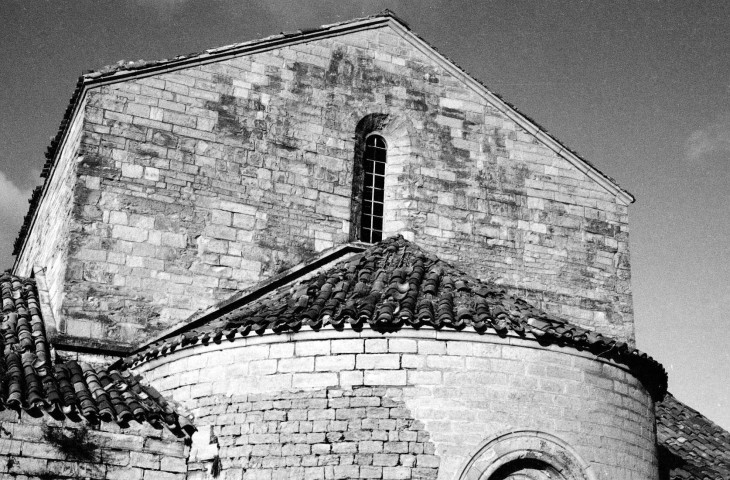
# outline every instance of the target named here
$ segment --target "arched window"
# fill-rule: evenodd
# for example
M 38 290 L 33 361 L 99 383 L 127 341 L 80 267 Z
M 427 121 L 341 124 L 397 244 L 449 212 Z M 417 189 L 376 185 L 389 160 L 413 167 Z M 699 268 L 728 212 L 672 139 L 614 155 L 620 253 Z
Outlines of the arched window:
M 567 478 L 549 464 L 536 459 L 528 458 L 523 458 L 508 463 L 502 466 L 489 477 L 488 480 L 562 480 Z
M 383 236 L 384 199 L 385 195 L 384 187 L 387 146 L 383 136 L 372 134 L 366 138 L 364 153 L 362 159 L 363 176 L 362 207 L 360 221 L 360 231 L 359 240 L 363 242 L 374 243 L 381 241 Z
M 482 443 L 479 449 L 468 461 L 457 478 L 461 480 L 481 479 L 486 480 L 596 480 L 597 478 L 591 466 L 579 457 L 575 450 L 559 438 L 547 433 L 533 430 L 523 430 L 500 434 Z

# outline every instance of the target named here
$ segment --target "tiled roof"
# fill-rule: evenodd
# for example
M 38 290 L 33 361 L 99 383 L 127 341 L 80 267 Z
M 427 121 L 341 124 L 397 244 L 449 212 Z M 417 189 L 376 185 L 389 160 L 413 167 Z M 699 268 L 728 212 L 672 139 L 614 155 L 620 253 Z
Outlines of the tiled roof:
M 0 315 L 0 346 L 2 353 L 0 360 L 0 409 L 23 410 L 31 414 L 40 414 L 45 411 L 56 419 L 67 418 L 78 421 L 82 416 L 92 423 L 100 421 L 113 422 L 126 426 L 130 421 L 146 422 L 158 428 L 164 425 L 176 434 L 191 434 L 194 429 L 188 420 L 179 414 L 154 388 L 140 383 L 140 378 L 123 368 L 98 369 L 84 363 L 75 361 L 54 361 L 52 348 L 48 340 L 34 280 L 16 277 L 5 273 L 0 276 L 0 293 L 2 301 L 2 311 Z
M 696 411 L 680 402 L 672 394 L 667 394 L 662 402 L 656 405 L 657 425 L 657 438 L 659 446 L 660 468 L 670 480 L 682 479 L 701 480 L 730 480 L 730 432 L 723 429 Z
M 488 284 L 468 275 L 399 236 L 387 239 L 335 266 L 282 286 L 252 301 L 239 305 L 225 313 L 214 315 L 203 325 L 192 327 L 171 338 L 165 339 L 125 360 L 130 366 L 189 345 L 215 343 L 253 334 L 294 332 L 304 328 L 317 330 L 329 325 L 339 330 L 346 328 L 360 330 L 366 326 L 378 332 L 393 332 L 405 328 L 423 328 L 465 330 L 480 334 L 516 335 L 536 340 L 542 344 L 555 344 L 587 351 L 629 366 L 657 399 L 666 392 L 667 376 L 662 366 L 652 358 L 620 341 L 583 328 L 549 315 L 523 300 L 510 295 L 497 285 Z

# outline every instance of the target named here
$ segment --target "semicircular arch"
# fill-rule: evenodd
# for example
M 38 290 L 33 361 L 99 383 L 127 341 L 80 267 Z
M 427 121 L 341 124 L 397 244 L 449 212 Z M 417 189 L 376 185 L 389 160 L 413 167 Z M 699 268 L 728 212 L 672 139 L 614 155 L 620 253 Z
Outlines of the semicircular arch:
M 597 480 L 590 465 L 582 459 L 572 447 L 559 438 L 548 433 L 532 430 L 520 430 L 497 435 L 482 442 L 470 459 L 464 466 L 456 478 L 460 480 L 578 480 Z

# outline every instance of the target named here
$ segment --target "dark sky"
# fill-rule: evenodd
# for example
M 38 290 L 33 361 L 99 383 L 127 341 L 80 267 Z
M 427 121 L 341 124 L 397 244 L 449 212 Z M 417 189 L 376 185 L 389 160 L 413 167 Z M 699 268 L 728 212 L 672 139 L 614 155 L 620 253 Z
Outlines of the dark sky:
M 630 209 L 633 284 L 638 346 L 662 362 L 670 375 L 670 390 L 681 400 L 730 430 L 730 202 L 730 2 L 705 0 L 547 1 L 528 0 L 480 1 L 307 1 L 75 0 L 71 2 L 3 0 L 0 4 L 0 216 L 0 260 L 9 267 L 11 246 L 27 207 L 26 198 L 39 179 L 45 149 L 57 129 L 77 78 L 82 72 L 121 60 L 157 59 L 362 16 L 390 8 L 407 21 L 416 32 L 465 69 L 523 111 L 638 197 Z

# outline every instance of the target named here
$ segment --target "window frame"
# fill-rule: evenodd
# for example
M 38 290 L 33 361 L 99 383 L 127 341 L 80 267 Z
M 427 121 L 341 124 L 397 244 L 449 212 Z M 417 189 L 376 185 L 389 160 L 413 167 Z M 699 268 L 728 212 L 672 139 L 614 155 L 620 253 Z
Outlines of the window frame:
M 367 243 L 376 243 L 382 240 L 384 229 L 385 197 L 385 182 L 388 154 L 388 142 L 380 132 L 372 132 L 364 137 L 360 168 L 362 175 L 360 181 L 361 185 L 359 203 L 360 201 L 360 216 L 357 228 L 357 240 Z M 382 146 L 377 144 L 382 142 Z

